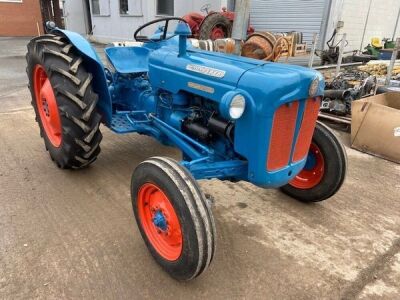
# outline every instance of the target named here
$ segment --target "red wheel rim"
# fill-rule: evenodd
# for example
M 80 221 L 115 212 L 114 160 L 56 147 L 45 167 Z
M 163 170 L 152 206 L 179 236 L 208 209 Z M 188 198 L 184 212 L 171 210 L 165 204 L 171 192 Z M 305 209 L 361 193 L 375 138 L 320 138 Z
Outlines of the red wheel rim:
M 323 177 L 324 173 L 324 164 L 325 166 L 324 158 L 318 146 L 313 142 L 310 147 L 308 155 L 306 164 L 302 171 L 294 178 L 288 183 L 295 188 L 302 189 L 310 189 L 314 187 L 319 184 Z
M 183 242 L 181 226 L 174 209 L 168 198 L 162 190 L 153 183 L 144 183 L 141 187 L 138 193 L 137 205 L 139 218 L 143 229 L 148 239 L 160 256 L 169 261 L 175 261 L 181 256 Z
M 221 39 L 226 37 L 225 31 L 219 26 L 221 25 L 216 25 L 212 30 L 210 35 L 210 39 L 214 40 L 217 39 Z
M 44 129 L 47 136 L 51 143 L 54 147 L 58 147 L 61 145 L 62 137 L 62 131 L 61 122 L 59 114 L 58 107 L 52 86 L 48 77 L 44 69 L 41 65 L 36 65 L 33 72 L 33 84 L 35 95 L 36 103 L 40 118 Z

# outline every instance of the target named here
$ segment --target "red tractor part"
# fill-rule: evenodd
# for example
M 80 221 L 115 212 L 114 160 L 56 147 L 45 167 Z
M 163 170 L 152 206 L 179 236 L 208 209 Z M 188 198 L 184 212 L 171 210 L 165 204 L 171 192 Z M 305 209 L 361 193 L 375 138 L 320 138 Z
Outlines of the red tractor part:
M 182 251 L 182 229 L 175 211 L 169 199 L 166 195 L 157 185 L 147 182 L 141 186 L 137 197 L 138 213 L 140 221 L 144 231 L 150 242 L 157 252 L 165 259 L 171 261 L 178 259 Z
M 35 96 L 38 113 L 40 117 L 43 127 L 48 138 L 54 147 L 58 148 L 61 144 L 62 140 L 62 130 L 58 107 L 52 86 L 44 68 L 41 65 L 37 64 L 34 69 L 33 81 L 33 85 Z
M 206 11 L 207 15 L 203 15 L 199 13 L 195 12 L 190 13 L 182 17 L 188 23 L 190 28 L 192 32 L 192 37 L 198 39 L 204 40 L 211 39 L 211 40 L 222 39 L 231 37 L 232 31 L 232 25 L 235 18 L 235 13 L 231 11 L 227 11 L 224 6 L 220 12 Z M 249 24 L 247 32 L 248 35 L 254 33 L 254 28 Z

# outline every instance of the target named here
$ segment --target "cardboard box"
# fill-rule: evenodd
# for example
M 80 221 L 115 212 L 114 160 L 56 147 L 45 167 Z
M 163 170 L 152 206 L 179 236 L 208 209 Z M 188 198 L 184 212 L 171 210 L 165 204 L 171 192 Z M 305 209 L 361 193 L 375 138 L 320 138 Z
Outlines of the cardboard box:
M 361 151 L 375 155 L 395 162 L 400 163 L 400 93 L 390 92 L 365 98 L 352 102 L 351 142 L 351 147 Z

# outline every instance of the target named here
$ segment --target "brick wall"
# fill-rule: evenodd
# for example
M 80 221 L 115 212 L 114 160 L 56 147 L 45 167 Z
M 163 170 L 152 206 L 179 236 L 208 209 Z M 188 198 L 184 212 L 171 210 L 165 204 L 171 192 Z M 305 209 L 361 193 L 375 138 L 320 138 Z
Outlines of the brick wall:
M 39 0 L 22 0 L 22 2 L 4 2 L 0 1 L 0 36 L 33 36 L 37 35 L 37 21 L 39 24 L 41 33 L 43 33 L 42 22 L 42 18 L 40 9 Z

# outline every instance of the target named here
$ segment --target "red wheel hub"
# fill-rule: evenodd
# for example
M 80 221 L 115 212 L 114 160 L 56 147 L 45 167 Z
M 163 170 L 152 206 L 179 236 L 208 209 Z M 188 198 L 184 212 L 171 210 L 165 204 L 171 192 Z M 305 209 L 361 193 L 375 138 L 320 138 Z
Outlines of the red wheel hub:
M 324 158 L 319 148 L 316 144 L 312 143 L 310 147 L 308 155 L 306 164 L 302 171 L 294 178 L 288 183 L 296 188 L 301 189 L 310 189 L 314 187 L 319 184 L 323 177 L 324 173 L 324 164 L 325 166 Z
M 163 191 L 153 183 L 144 183 L 139 190 L 137 199 L 138 211 L 138 215 L 143 229 L 148 239 L 160 256 L 169 261 L 175 261 L 181 256 L 183 242 L 181 226 L 175 210 L 170 201 Z
M 225 31 L 223 29 L 220 25 L 216 25 L 212 30 L 210 36 L 210 38 L 211 40 L 222 39 L 226 37 Z
M 44 69 L 41 65 L 36 65 L 33 72 L 33 85 L 35 96 L 37 109 L 45 132 L 48 138 L 54 147 L 60 147 L 62 140 L 62 131 L 61 122 L 59 114 L 58 107 L 52 86 L 46 73 Z

